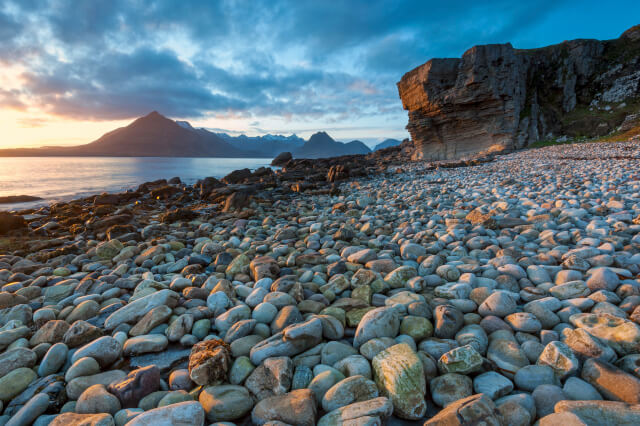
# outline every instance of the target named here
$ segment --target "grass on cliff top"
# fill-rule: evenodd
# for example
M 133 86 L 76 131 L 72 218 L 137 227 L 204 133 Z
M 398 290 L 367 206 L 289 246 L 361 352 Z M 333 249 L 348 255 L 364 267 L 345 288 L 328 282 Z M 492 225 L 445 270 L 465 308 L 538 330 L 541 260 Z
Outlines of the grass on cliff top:
M 627 141 L 635 136 L 640 135 L 640 124 L 625 132 L 615 132 L 605 136 L 589 139 L 581 138 L 569 139 L 562 141 L 558 141 L 551 139 L 540 140 L 529 145 L 528 148 L 539 148 L 549 146 L 553 146 L 570 144 L 583 143 L 612 142 L 618 142 Z

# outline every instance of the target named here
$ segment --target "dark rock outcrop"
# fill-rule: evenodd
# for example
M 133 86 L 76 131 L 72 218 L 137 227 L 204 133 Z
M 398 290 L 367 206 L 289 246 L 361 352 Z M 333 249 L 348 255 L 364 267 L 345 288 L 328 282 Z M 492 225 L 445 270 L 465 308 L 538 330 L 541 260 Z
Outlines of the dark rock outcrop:
M 20 195 L 16 195 L 14 196 L 8 196 L 0 197 L 0 204 L 30 202 L 42 200 L 42 198 L 36 196 Z
M 293 158 L 291 152 L 283 152 L 278 155 L 272 160 L 271 165 L 274 166 L 278 167 L 283 166 Z
M 6 234 L 14 231 L 18 231 L 26 228 L 27 224 L 22 216 L 16 215 L 9 213 L 4 212 L 0 212 L 0 235 Z
M 640 108 L 640 25 L 627 31 L 618 39 L 604 41 L 580 39 L 538 49 L 522 50 L 513 48 L 510 44 L 500 44 L 476 46 L 468 50 L 461 58 L 433 59 L 405 74 L 397 86 L 405 109 L 409 111 L 409 122 L 407 126 L 415 146 L 413 159 L 439 160 L 461 158 L 484 152 L 508 151 L 525 147 L 533 142 L 557 136 L 580 137 L 602 136 L 618 129 L 627 116 Z

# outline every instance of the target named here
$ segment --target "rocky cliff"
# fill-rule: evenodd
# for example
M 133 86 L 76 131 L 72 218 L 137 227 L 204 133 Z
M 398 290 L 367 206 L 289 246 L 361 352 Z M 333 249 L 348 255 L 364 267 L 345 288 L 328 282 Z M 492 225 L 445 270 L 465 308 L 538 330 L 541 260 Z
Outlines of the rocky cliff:
M 398 84 L 399 95 L 409 115 L 408 130 L 415 146 L 414 159 L 438 160 L 459 158 L 487 151 L 508 151 L 525 147 L 535 141 L 563 136 L 571 138 L 602 136 L 617 131 L 627 116 L 640 111 L 640 24 L 628 30 L 617 39 L 604 41 L 580 39 L 542 48 L 526 50 L 516 49 L 509 44 L 482 45 L 471 48 L 460 58 L 433 59 L 405 74 Z

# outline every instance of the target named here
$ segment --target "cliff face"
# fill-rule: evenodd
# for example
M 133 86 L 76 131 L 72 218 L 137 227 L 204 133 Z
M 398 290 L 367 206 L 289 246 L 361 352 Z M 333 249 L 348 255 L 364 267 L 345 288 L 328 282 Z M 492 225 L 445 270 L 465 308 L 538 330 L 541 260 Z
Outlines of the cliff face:
M 409 113 L 408 129 L 415 147 L 414 158 L 432 160 L 455 159 L 486 151 L 507 151 L 524 147 L 535 141 L 564 135 L 571 137 L 606 135 L 617 129 L 628 115 L 640 110 L 640 25 L 627 31 L 618 39 L 604 41 L 592 40 L 576 40 L 538 49 L 523 50 L 515 49 L 509 44 L 474 46 L 458 59 L 434 59 L 405 74 L 397 86 L 404 107 Z

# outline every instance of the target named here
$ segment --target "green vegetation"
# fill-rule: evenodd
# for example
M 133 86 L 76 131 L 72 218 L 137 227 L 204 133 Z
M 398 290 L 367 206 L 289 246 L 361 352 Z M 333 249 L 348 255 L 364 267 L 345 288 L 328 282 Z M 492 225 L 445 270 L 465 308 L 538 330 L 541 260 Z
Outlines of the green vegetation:
M 557 141 L 554 139 L 543 139 L 545 140 L 540 140 L 533 143 L 528 146 L 530 148 L 539 148 L 548 146 L 552 146 L 570 144 L 581 142 L 583 142 L 586 140 L 568 139 L 564 141 Z

